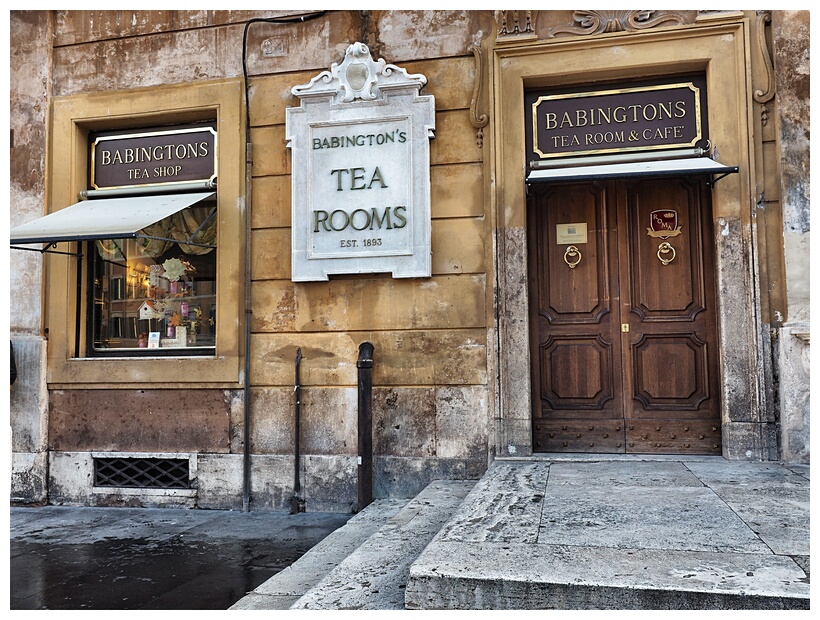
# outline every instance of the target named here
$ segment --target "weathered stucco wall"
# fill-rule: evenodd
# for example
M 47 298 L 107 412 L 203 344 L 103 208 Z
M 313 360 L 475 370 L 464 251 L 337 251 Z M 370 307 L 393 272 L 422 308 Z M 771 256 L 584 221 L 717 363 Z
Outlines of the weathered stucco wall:
M 810 74 L 809 43 L 810 20 L 808 11 L 774 11 L 772 19 L 776 76 L 776 90 L 780 174 L 783 220 L 783 242 L 786 277 L 786 315 L 782 328 L 777 331 L 776 357 L 779 377 L 779 401 L 782 457 L 789 462 L 809 463 L 810 451 L 810 148 Z
M 481 34 L 481 15 L 467 12 L 425 11 L 394 12 L 380 11 L 360 16 L 360 33 L 352 33 L 370 46 L 373 55 L 429 79 L 423 92 L 436 97 L 436 132 L 431 144 L 432 278 L 421 280 L 400 280 L 381 275 L 336 276 L 326 283 L 291 283 L 291 230 L 290 156 L 285 146 L 285 107 L 300 105 L 289 89 L 307 82 L 320 71 L 304 71 L 305 66 L 324 70 L 341 61 L 351 33 L 342 30 L 332 42 L 308 33 L 296 35 L 301 49 L 297 57 L 257 55 L 255 49 L 274 40 L 276 49 L 292 49 L 293 40 L 285 41 L 284 29 L 256 24 L 249 35 L 251 132 L 254 148 L 252 228 L 252 385 L 253 453 L 286 455 L 293 450 L 293 386 L 296 350 L 301 347 L 303 451 L 312 457 L 305 462 L 305 477 L 320 476 L 326 488 L 339 476 L 348 481 L 345 493 L 355 492 L 348 477 L 357 452 L 356 388 L 358 347 L 363 340 L 373 343 L 375 493 L 379 496 L 410 496 L 436 477 L 478 477 L 487 464 L 487 280 L 491 265 L 483 200 L 482 152 L 469 116 L 476 64 L 467 49 L 476 33 Z M 407 38 L 407 32 L 424 32 L 430 36 Z M 338 51 L 335 57 L 327 59 L 328 47 Z
M 10 250 L 9 302 L 10 334 L 14 349 L 18 374 L 10 394 L 12 466 L 11 496 L 14 501 L 40 502 L 45 500 L 47 492 L 47 393 L 45 379 L 46 340 L 41 335 L 43 259 L 36 251 Z M 43 216 L 45 188 L 45 149 L 49 100 L 50 66 L 51 15 L 47 12 L 12 11 L 10 22 L 10 116 L 11 138 L 10 163 L 10 227 Z
M 186 390 L 51 390 L 49 416 L 49 448 L 56 451 L 207 452 L 222 453 L 230 450 L 231 405 L 239 396 L 229 390 L 210 390 L 206 389 Z
M 476 66 L 467 46 L 485 33 L 491 14 L 462 11 L 332 11 L 319 19 L 293 24 L 254 22 L 247 29 L 250 132 L 253 145 L 252 198 L 250 433 L 252 506 L 287 509 L 293 480 L 293 380 L 296 349 L 302 348 L 302 493 L 309 509 L 350 510 L 357 493 L 356 361 L 359 344 L 366 339 L 375 345 L 374 400 L 376 496 L 411 496 L 435 477 L 478 477 L 487 465 L 487 285 L 491 264 L 484 204 L 483 154 L 469 115 Z M 365 40 L 377 56 L 429 78 L 425 92 L 436 96 L 436 136 L 431 145 L 433 277 L 422 280 L 395 280 L 383 275 L 337 277 L 326 283 L 293 284 L 290 280 L 290 153 L 284 142 L 284 109 L 299 104 L 289 91 L 341 60 L 349 43 Z M 91 490 L 81 472 L 92 466 L 90 453 L 104 451 L 175 453 L 197 452 L 197 506 L 234 509 L 243 503 L 243 392 L 174 390 L 73 390 L 63 382 L 53 394 L 50 423 L 55 464 L 51 477 L 55 501 L 66 503 L 130 502 L 164 506 L 177 500 L 162 496 L 116 500 Z M 242 41 L 247 20 L 288 14 L 274 11 L 54 11 L 53 94 L 60 97 L 233 78 L 243 74 Z

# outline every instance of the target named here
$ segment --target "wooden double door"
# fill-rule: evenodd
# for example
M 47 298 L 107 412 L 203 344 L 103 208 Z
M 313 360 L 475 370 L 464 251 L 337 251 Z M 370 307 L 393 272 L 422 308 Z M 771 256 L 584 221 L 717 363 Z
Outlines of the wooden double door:
M 538 452 L 721 454 L 719 368 L 710 191 L 700 177 L 677 177 L 535 185 L 529 189 L 528 206 L 530 316 L 533 401 L 533 451 Z

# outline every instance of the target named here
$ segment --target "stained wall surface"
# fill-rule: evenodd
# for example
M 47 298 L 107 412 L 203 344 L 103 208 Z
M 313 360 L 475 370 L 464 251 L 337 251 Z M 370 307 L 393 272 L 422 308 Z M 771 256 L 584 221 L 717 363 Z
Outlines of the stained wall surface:
M 333 11 L 316 20 L 290 24 L 263 21 L 288 12 L 202 11 L 58 11 L 41 15 L 54 21 L 53 48 L 42 50 L 53 77 L 50 96 L 72 98 L 72 105 L 101 93 L 115 93 L 233 79 L 246 73 L 252 164 L 250 179 L 250 335 L 249 443 L 253 468 L 253 501 L 260 507 L 284 508 L 289 498 L 294 455 L 294 366 L 296 349 L 302 352 L 301 448 L 304 495 L 312 509 L 349 509 L 356 493 L 356 357 L 362 341 L 374 343 L 374 415 L 377 495 L 411 495 L 435 477 L 478 477 L 487 465 L 487 284 L 491 244 L 487 243 L 481 146 L 468 116 L 476 71 L 468 46 L 491 22 L 490 14 L 439 11 L 383 12 Z M 427 93 L 436 97 L 436 133 L 431 145 L 432 277 L 421 280 L 395 280 L 386 275 L 337 276 L 327 283 L 293 283 L 290 279 L 290 154 L 284 142 L 284 109 L 300 103 L 289 91 L 341 60 L 349 43 L 359 40 L 371 42 L 373 56 L 428 77 Z M 65 379 L 51 393 L 48 414 L 49 447 L 56 455 L 51 477 L 60 502 L 88 502 L 91 492 L 79 476 L 63 455 L 113 452 L 196 454 L 200 505 L 236 508 L 243 486 L 244 409 L 242 383 L 204 392 L 181 367 L 179 376 L 162 378 L 177 386 L 110 385 L 111 375 L 101 372 L 95 389 L 72 389 Z M 423 29 L 429 36 L 408 41 L 408 29 Z M 41 214 L 44 208 L 40 195 L 26 220 Z M 242 337 L 242 317 L 237 317 L 237 337 Z M 83 385 L 96 381 L 82 373 Z M 238 287 L 244 274 L 236 272 Z
M 151 375 L 149 359 L 111 365 L 98 371 L 53 374 L 58 337 L 48 319 L 59 304 L 47 284 L 69 259 L 11 251 L 10 329 L 18 358 L 18 379 L 12 390 L 13 499 L 23 502 L 192 506 L 235 509 L 242 506 L 247 475 L 253 508 L 287 509 L 294 490 L 296 357 L 300 350 L 300 485 L 308 510 L 355 510 L 357 486 L 357 354 L 361 342 L 374 344 L 373 399 L 376 496 L 410 497 L 436 478 L 478 478 L 496 454 L 526 455 L 531 449 L 528 357 L 526 239 L 523 183 L 503 184 L 522 154 L 515 139 L 524 129 L 501 114 L 523 93 L 505 91 L 504 63 L 524 65 L 561 83 L 634 78 L 655 62 L 677 67 L 707 62 L 711 49 L 688 50 L 685 64 L 675 47 L 688 29 L 726 28 L 720 46 L 734 36 L 750 40 L 750 49 L 721 57 L 721 67 L 735 66 L 739 84 L 751 75 L 751 91 L 721 93 L 715 100 L 749 102 L 751 114 L 731 119 L 733 148 L 744 170 L 718 185 L 716 229 L 721 288 L 725 424 L 738 439 L 723 452 L 729 458 L 778 458 L 809 462 L 809 353 L 808 12 L 774 12 L 772 19 L 751 11 L 652 11 L 637 21 L 620 20 L 605 11 L 330 11 L 316 18 L 302 11 L 15 11 L 11 13 L 11 226 L 31 220 L 49 211 L 49 196 L 85 175 L 83 167 L 49 159 L 49 152 L 83 153 L 85 144 L 49 123 L 49 110 L 99 109 L 101 100 L 120 102 L 110 117 L 111 129 L 144 124 L 145 102 L 154 97 L 157 119 L 181 97 L 205 101 L 204 91 L 220 90 L 232 101 L 231 125 L 218 130 L 239 145 L 230 153 L 232 177 L 219 179 L 237 234 L 230 242 L 238 259 L 220 265 L 232 274 L 228 294 L 240 309 L 228 320 L 230 341 L 242 344 L 249 324 L 249 350 L 236 343 L 236 357 L 248 366 L 215 377 L 188 372 L 183 360 L 157 382 L 139 379 Z M 291 282 L 291 155 L 285 141 L 285 110 L 300 104 L 291 91 L 342 60 L 349 44 L 365 42 L 374 56 L 428 79 L 422 93 L 435 96 L 435 136 L 430 143 L 432 273 L 430 278 L 394 279 L 388 274 L 339 275 L 326 282 Z M 119 494 L 94 490 L 90 474 L 96 454 L 180 454 L 191 459 L 193 489 L 188 493 Z M 636 49 L 644 28 L 663 55 L 633 60 L 615 76 L 600 66 L 580 77 L 572 72 L 588 58 L 585 41 L 622 59 L 626 48 L 616 45 L 624 29 Z M 769 32 L 777 96 L 753 101 L 752 92 L 766 83 L 765 40 Z M 569 59 L 566 65 L 535 69 L 534 54 Z M 109 121 L 103 113 L 81 122 L 103 127 Z M 736 189 L 766 185 L 765 197 Z M 247 291 L 250 313 L 240 308 Z

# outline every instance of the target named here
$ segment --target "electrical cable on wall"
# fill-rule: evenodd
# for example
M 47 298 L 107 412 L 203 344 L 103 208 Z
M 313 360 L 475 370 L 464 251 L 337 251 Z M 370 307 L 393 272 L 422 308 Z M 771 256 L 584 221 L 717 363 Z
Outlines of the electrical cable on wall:
M 245 245 L 245 315 L 243 417 L 244 422 L 243 437 L 243 511 L 248 512 L 250 508 L 250 341 L 251 329 L 250 325 L 251 307 L 250 289 L 251 285 L 251 199 L 252 163 L 251 130 L 247 61 L 247 40 L 250 26 L 256 23 L 289 24 L 306 22 L 324 16 L 329 11 L 320 11 L 312 14 L 292 17 L 260 18 L 249 20 L 244 26 L 242 48 L 243 91 L 244 95 L 246 130 L 246 147 L 245 151 L 246 165 L 245 202 L 245 226 L 246 232 Z

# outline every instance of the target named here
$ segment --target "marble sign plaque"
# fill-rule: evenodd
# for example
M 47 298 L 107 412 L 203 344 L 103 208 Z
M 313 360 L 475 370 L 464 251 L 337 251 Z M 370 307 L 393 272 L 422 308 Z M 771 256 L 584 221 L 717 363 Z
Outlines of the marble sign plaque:
M 286 139 L 292 154 L 292 281 L 322 281 L 335 274 L 390 272 L 395 277 L 429 277 L 431 273 L 430 238 L 430 168 L 429 145 L 435 126 L 435 105 L 433 96 L 419 94 L 427 78 L 386 63 L 382 58 L 374 62 L 366 45 L 356 42 L 348 47 L 344 61 L 314 77 L 308 84 L 294 87 L 291 92 L 301 100 L 301 106 L 286 109 Z

